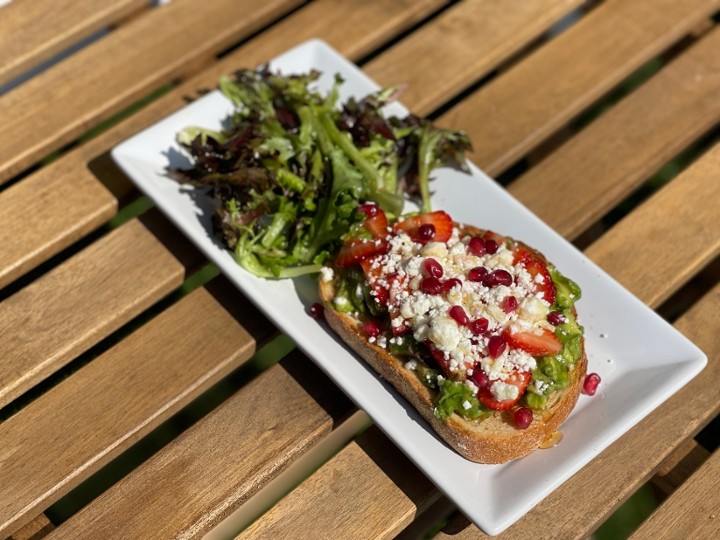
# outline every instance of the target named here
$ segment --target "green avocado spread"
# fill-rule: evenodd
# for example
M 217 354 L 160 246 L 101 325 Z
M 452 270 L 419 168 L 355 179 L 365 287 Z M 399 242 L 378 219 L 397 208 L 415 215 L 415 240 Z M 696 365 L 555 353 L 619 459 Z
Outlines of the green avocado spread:
M 512 403 L 536 410 L 547 409 L 551 396 L 569 385 L 576 365 L 583 355 L 583 329 L 576 319 L 574 305 L 581 295 L 580 287 L 544 261 L 544 280 L 531 272 L 532 282 L 525 287 L 533 287 L 535 283 L 546 283 L 539 288 L 548 286 L 551 278 L 555 296 L 551 306 L 545 301 L 543 309 L 553 321 L 542 331 L 554 335 L 561 348 L 557 354 L 534 356 L 535 361 L 523 373 L 524 383 L 518 392 L 510 388 L 508 398 L 498 392 L 488 398 L 486 389 L 484 396 L 469 382 L 473 380 L 470 369 L 465 376 L 463 367 L 459 374 L 456 368 L 448 370 L 448 356 L 439 355 L 435 344 L 426 337 L 418 338 L 415 330 L 398 335 L 394 334 L 388 307 L 376 299 L 377 295 L 360 265 L 337 269 L 334 281 L 335 294 L 332 306 L 338 311 L 351 314 L 363 322 L 371 321 L 378 326 L 377 336 L 368 337 L 370 342 L 378 344 L 394 356 L 403 360 L 423 384 L 436 391 L 435 416 L 445 419 L 455 413 L 471 420 L 481 420 L 500 408 L 497 402 Z M 532 270 L 540 264 L 537 258 L 521 264 Z M 478 371 L 482 358 L 476 358 L 472 364 L 464 364 Z M 450 301 L 450 292 L 441 294 L 447 296 L 446 305 L 457 305 L 457 299 Z M 440 308 L 440 319 L 447 308 Z M 508 240 L 508 250 L 515 244 Z

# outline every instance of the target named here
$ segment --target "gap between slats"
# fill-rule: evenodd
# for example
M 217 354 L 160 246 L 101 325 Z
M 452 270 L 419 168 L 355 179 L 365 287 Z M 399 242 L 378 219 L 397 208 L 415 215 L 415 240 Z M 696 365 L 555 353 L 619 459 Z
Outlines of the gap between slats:
M 162 232 L 164 219 L 156 215 L 144 218 L 150 230 L 137 220 L 131 221 L 78 253 L 34 282 L 3 301 L 0 316 L 0 347 L 5 353 L 0 361 L 0 407 L 6 405 L 46 377 L 141 313 L 181 284 L 187 267 L 191 271 L 199 267 L 203 259 L 187 241 L 170 234 L 164 234 L 165 243 L 158 240 L 150 231 Z
M 670 0 L 641 0 L 632 2 L 612 1 L 604 2 L 571 28 L 508 71 L 468 97 L 440 118 L 440 124 L 465 126 L 475 145 L 475 151 L 471 158 L 477 165 L 491 175 L 496 175 L 509 167 L 640 66 L 687 34 L 701 21 L 712 15 L 720 6 L 720 2 L 704 0 L 677 2 Z
M 90 538 L 111 536 L 121 530 L 129 537 L 197 537 L 242 503 L 326 435 L 335 424 L 343 422 L 350 408 L 350 402 L 296 351 L 234 394 L 199 423 L 193 426 L 150 459 L 53 532 L 49 538 Z M 210 448 L 205 446 L 210 438 L 214 441 Z
M 720 29 L 715 29 L 658 73 L 650 80 L 509 186 L 510 193 L 529 207 L 548 224 L 566 237 L 574 238 L 613 208 L 670 159 L 720 122 L 720 103 L 716 97 L 720 92 L 720 61 L 716 52 L 720 46 Z M 560 209 L 554 201 L 561 192 L 565 205 Z
M 0 183 L 31 165 L 44 155 L 62 146 L 84 131 L 118 111 L 146 92 L 198 67 L 198 63 L 212 56 L 243 36 L 251 33 L 299 4 L 299 0 L 274 0 L 260 4 L 251 1 L 213 0 L 199 3 L 188 0 L 176 0 L 160 9 L 155 9 L 122 27 L 4 95 L 0 97 L 0 120 L 4 126 L 14 126 L 0 137 Z
M 224 279 L 194 291 L 14 415 L 0 424 L 3 471 L 0 499 L 0 537 L 21 526 L 184 406 L 251 357 L 257 341 L 263 342 L 272 331 L 268 322 Z
M 687 538 L 709 539 L 720 537 L 720 500 L 717 489 L 717 479 L 720 475 L 720 450 L 716 450 L 695 473 L 686 480 L 639 528 L 630 538 L 634 540 L 655 540 L 672 539 L 683 540 Z
M 4 59 L 0 67 L 0 95 L 5 84 L 20 76 L 29 77 L 28 73 L 33 67 L 36 71 L 39 64 L 51 65 L 54 55 L 56 61 L 63 52 L 100 30 L 118 22 L 148 4 L 148 0 L 125 0 L 113 2 L 106 2 L 102 0 L 74 0 L 70 9 L 62 2 L 54 0 L 36 0 L 32 2 L 16 2 L 4 9 L 0 18 L 0 58 Z

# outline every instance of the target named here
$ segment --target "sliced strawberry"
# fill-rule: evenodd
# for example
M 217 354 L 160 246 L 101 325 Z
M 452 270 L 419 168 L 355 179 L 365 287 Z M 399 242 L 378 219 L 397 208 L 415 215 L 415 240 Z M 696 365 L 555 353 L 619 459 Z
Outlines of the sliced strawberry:
M 383 239 L 388 235 L 388 221 L 386 215 L 382 210 L 378 209 L 374 215 L 366 217 L 362 225 L 372 234 L 374 238 Z
M 531 374 L 528 370 L 523 372 L 515 371 L 501 382 L 518 387 L 518 396 L 514 399 L 498 400 L 492 392 L 491 389 L 493 382 L 479 389 L 477 396 L 480 402 L 487 407 L 492 410 L 500 411 L 509 409 L 516 405 L 522 396 L 531 379 Z
M 541 333 L 537 334 L 531 331 L 519 332 L 516 333 L 504 332 L 505 339 L 510 346 L 521 349 L 533 356 L 544 356 L 558 354 L 562 349 L 562 344 L 555 335 L 554 333 L 546 329 L 542 329 Z
M 335 261 L 336 266 L 343 268 L 349 267 L 360 262 L 364 259 L 369 257 L 386 253 L 389 247 L 387 242 L 379 239 L 371 240 L 352 239 L 341 247 Z
M 556 293 L 555 286 L 546 264 L 540 258 L 524 248 L 519 248 L 514 255 L 513 265 L 522 264 L 531 276 L 535 292 L 543 294 L 543 299 L 552 305 L 555 301 Z
M 426 243 L 430 241 L 443 242 L 447 242 L 450 238 L 452 234 L 453 224 L 452 218 L 445 211 L 436 211 L 409 217 L 400 222 L 396 222 L 393 227 L 394 232 L 406 232 L 415 242 Z M 422 225 L 432 225 L 434 228 L 434 233 L 431 237 L 427 238 L 420 234 Z M 428 231 L 427 227 L 422 231 Z

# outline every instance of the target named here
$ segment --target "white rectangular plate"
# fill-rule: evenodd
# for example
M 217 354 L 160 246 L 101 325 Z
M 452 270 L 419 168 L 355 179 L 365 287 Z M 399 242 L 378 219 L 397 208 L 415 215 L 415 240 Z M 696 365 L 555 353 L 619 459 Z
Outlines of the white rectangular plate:
M 253 277 L 238 266 L 230 254 L 212 237 L 210 200 L 193 196 L 165 175 L 166 167 L 189 164 L 174 139 L 178 131 L 191 124 L 218 129 L 232 107 L 219 92 L 212 92 L 116 147 L 111 154 L 124 171 L 191 240 L 272 320 L 345 391 L 447 496 L 487 534 L 498 534 L 512 524 L 579 469 L 695 376 L 707 362 L 702 352 L 473 165 L 471 175 L 445 169 L 435 172 L 433 208 L 447 210 L 455 220 L 495 230 L 522 240 L 542 251 L 563 273 L 580 283 L 584 298 L 576 305 L 585 330 L 590 371 L 600 373 L 603 383 L 593 398 L 583 396 L 562 429 L 564 439 L 555 449 L 537 451 L 527 457 L 504 465 L 478 465 L 463 459 L 442 442 L 409 404 L 321 325 L 307 315 L 307 307 L 318 298 L 312 278 L 271 282 Z M 319 86 L 328 90 L 335 72 L 343 75 L 342 98 L 361 97 L 379 87 L 325 43 L 313 39 L 271 61 L 271 68 L 286 73 L 303 73 L 315 68 L 323 73 Z M 387 112 L 402 115 L 407 111 L 395 103 Z

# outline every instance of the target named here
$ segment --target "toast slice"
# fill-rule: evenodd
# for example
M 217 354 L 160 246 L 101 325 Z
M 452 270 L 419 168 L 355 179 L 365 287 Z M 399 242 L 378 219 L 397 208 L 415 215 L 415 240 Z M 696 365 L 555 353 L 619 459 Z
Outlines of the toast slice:
M 375 339 L 369 339 L 363 325 L 365 318 L 357 313 L 338 311 L 335 307 L 340 269 L 335 268 L 333 272 L 326 272 L 330 279 L 321 279 L 319 285 L 320 296 L 325 308 L 325 318 L 331 328 L 382 377 L 392 384 L 399 393 L 411 403 L 447 444 L 464 457 L 477 463 L 499 464 L 525 456 L 552 439 L 577 402 L 585 378 L 587 361 L 584 346 L 584 338 L 580 339 L 581 352 L 578 359 L 568 371 L 568 380 L 564 387 L 548 396 L 544 408 L 533 410 L 533 420 L 527 428 L 519 429 L 513 416 L 519 405 L 507 409 L 487 412 L 484 418 L 473 420 L 454 412 L 446 417 L 440 417 L 436 412 L 438 390 L 423 383 L 417 373 L 407 366 L 407 358 L 394 356 L 386 346 L 379 345 Z M 546 259 L 538 252 L 522 243 L 511 239 L 506 239 L 516 250 L 522 249 L 533 254 L 535 258 L 547 263 Z M 461 236 L 481 236 L 487 232 L 472 227 L 454 224 L 459 228 Z M 571 313 L 576 314 L 573 305 Z

